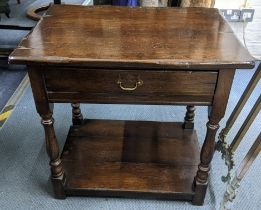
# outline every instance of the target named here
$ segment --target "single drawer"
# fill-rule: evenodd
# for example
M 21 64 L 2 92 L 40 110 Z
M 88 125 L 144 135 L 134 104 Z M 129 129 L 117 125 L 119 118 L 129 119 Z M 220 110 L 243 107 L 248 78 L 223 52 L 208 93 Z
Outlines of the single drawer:
M 176 71 L 137 70 L 111 70 L 89 69 L 52 68 L 44 69 L 45 80 L 49 99 L 58 102 L 64 98 L 83 101 L 89 102 L 110 103 L 147 103 L 156 104 L 161 103 L 165 104 L 182 103 L 186 104 L 192 102 L 196 103 L 209 104 L 212 102 L 217 78 L 217 72 L 203 71 L 188 71 L 184 70 Z

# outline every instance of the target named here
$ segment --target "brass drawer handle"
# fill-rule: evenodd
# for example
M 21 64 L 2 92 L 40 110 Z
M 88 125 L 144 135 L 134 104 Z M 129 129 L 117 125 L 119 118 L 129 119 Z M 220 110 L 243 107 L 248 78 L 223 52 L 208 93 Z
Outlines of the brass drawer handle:
M 142 85 L 143 83 L 144 82 L 140 79 L 139 78 L 137 82 L 136 82 L 134 87 L 125 87 L 123 86 L 123 82 L 119 79 L 117 82 L 118 85 L 119 83 L 120 88 L 125 91 L 135 91 L 133 90 L 137 89 L 137 87 Z

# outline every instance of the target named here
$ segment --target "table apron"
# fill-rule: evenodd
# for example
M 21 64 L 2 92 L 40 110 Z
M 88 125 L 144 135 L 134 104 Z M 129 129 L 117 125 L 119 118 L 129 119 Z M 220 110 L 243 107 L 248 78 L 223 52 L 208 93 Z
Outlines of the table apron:
M 215 71 L 192 71 L 180 70 L 170 71 L 148 70 L 126 70 L 86 69 L 56 68 L 51 67 L 43 69 L 43 75 L 45 82 L 48 99 L 51 102 L 58 102 L 63 103 L 67 102 L 102 103 L 139 104 L 184 104 L 211 105 L 215 91 L 218 73 Z

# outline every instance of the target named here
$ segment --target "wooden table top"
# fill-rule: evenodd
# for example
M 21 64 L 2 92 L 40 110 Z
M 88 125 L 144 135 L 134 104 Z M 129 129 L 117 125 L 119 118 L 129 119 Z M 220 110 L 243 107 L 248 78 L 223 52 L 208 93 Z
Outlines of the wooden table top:
M 32 32 L 26 37 L 21 42 L 9 58 L 10 63 L 25 64 L 32 64 L 39 63 L 94 66 L 107 67 L 130 67 L 175 68 L 199 68 L 203 69 L 212 68 L 252 68 L 254 59 L 236 37 L 228 24 L 219 13 L 217 9 L 201 8 L 139 8 L 103 6 L 101 7 L 92 7 L 69 5 L 52 5 L 44 17 L 39 22 Z

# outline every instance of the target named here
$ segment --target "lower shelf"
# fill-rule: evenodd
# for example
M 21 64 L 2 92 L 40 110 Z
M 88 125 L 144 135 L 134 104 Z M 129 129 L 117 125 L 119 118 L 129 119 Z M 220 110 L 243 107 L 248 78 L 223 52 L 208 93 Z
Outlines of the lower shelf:
M 182 123 L 162 122 L 121 121 L 105 120 L 86 120 L 82 126 L 71 126 L 62 155 L 62 159 L 65 170 L 66 178 L 65 190 L 67 195 L 109 196 L 124 197 L 136 197 L 160 199 L 192 200 L 194 193 L 192 189 L 193 180 L 196 173 L 199 162 L 199 152 L 196 131 L 182 128 Z

